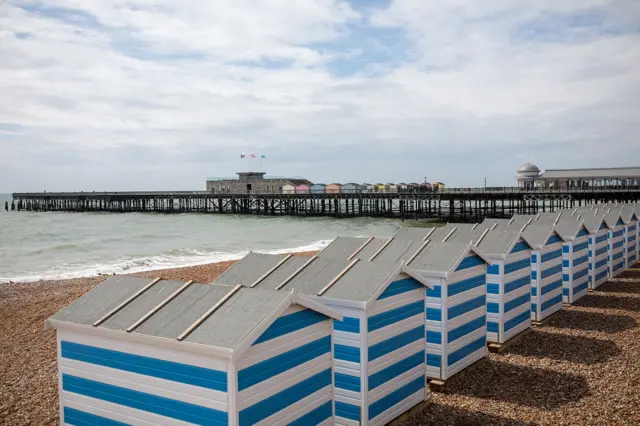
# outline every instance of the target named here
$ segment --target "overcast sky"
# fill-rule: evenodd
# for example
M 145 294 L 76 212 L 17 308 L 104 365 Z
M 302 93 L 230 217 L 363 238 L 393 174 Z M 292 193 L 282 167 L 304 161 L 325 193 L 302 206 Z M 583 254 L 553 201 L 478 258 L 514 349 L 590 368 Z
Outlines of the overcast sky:
M 640 2 L 636 0 L 207 0 L 54 0 L 38 1 L 0 0 L 0 192 L 54 190 L 203 189 L 206 176 L 229 176 L 238 171 L 260 169 L 260 160 L 240 159 L 240 154 L 267 155 L 262 168 L 271 175 L 303 176 L 316 182 L 349 181 L 443 181 L 449 186 L 482 186 L 486 176 L 488 185 L 514 185 L 517 166 L 528 161 L 544 168 L 621 166 L 640 165 Z

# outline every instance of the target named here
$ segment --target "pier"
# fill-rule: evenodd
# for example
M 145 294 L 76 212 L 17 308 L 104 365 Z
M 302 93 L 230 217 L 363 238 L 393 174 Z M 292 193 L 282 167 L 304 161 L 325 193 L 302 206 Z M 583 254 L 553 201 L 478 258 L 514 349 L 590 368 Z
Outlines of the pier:
M 438 219 L 452 221 L 476 221 L 486 217 L 497 218 L 510 217 L 515 214 L 529 214 L 598 203 L 635 202 L 640 201 L 640 186 L 555 191 L 547 189 L 539 190 L 527 190 L 520 188 L 452 188 L 437 192 L 358 193 L 312 194 L 254 194 L 250 193 L 222 194 L 203 191 L 153 192 L 75 192 L 53 193 L 14 193 L 11 208 L 20 211 L 55 212 L 172 213 L 233 214 L 350 217 L 379 217 L 409 219 Z

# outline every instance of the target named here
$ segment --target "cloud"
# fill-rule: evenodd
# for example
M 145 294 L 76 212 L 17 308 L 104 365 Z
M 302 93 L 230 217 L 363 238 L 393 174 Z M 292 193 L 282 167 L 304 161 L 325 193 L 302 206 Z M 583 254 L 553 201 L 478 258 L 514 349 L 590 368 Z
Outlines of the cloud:
M 542 168 L 629 165 L 640 153 L 634 130 L 640 118 L 640 6 L 633 0 L 586 0 L 581 2 L 489 0 L 485 1 L 375 0 L 229 0 L 225 1 L 69 0 L 28 1 L 8 0 L 0 6 L 0 191 L 35 190 L 49 184 L 51 190 L 108 188 L 125 189 L 134 180 L 138 189 L 201 188 L 206 175 L 231 175 L 242 167 L 259 167 L 238 161 L 239 152 L 266 152 L 266 170 L 272 174 L 306 175 L 318 181 L 416 181 L 427 177 L 454 185 L 477 185 L 486 174 L 496 184 L 513 185 L 514 170 L 524 161 L 533 161 Z

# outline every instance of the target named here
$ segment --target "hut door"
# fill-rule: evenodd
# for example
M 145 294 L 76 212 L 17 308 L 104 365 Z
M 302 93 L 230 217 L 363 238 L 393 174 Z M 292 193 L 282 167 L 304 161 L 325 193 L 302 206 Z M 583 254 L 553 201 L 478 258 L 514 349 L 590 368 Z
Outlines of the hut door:
M 252 188 L 252 184 L 247 184 L 247 191 L 250 192 L 251 192 Z

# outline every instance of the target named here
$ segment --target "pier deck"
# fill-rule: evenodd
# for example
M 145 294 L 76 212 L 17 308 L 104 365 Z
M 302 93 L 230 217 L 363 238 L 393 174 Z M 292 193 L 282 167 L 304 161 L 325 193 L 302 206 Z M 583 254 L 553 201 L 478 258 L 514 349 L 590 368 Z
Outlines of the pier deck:
M 607 188 L 587 190 L 552 191 L 548 190 L 526 191 L 515 188 L 486 189 L 478 188 L 453 188 L 440 192 L 402 193 L 270 194 L 226 194 L 201 191 L 148 192 L 81 192 L 55 193 L 14 193 L 11 209 L 21 211 L 102 212 L 198 213 L 352 217 L 364 216 L 373 217 L 389 217 L 407 219 L 480 220 L 486 217 L 498 218 L 510 217 L 514 214 L 529 214 L 597 203 L 614 202 L 637 202 L 640 198 L 640 187 L 628 188 Z

